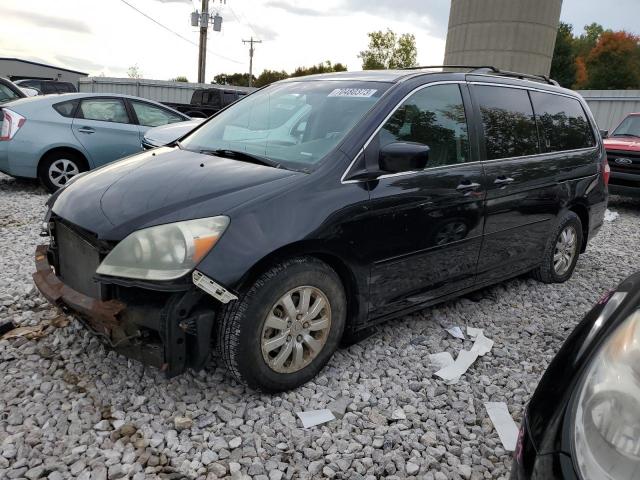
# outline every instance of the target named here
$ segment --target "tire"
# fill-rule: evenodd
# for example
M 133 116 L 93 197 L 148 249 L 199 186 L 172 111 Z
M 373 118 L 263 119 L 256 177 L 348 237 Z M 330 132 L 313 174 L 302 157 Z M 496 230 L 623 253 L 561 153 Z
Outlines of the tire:
M 559 218 L 553 231 L 548 240 L 544 250 L 542 263 L 533 273 L 534 278 L 544 283 L 562 283 L 568 280 L 572 275 L 579 257 L 583 239 L 583 234 L 582 225 L 579 217 L 573 212 L 567 211 Z M 568 241 L 567 232 L 573 235 L 573 242 L 571 247 L 568 246 L 570 242 Z M 560 244 L 564 242 L 566 250 L 564 250 Z M 560 261 L 563 256 L 565 261 Z
M 38 178 L 46 190 L 52 193 L 60 188 L 75 175 L 87 170 L 85 161 L 80 155 L 72 152 L 55 152 L 44 157 L 41 161 L 38 167 Z
M 346 297 L 343 286 L 337 273 L 324 263 L 312 257 L 298 257 L 286 261 L 270 269 L 260 276 L 244 295 L 224 308 L 221 314 L 221 322 L 217 330 L 217 349 L 228 369 L 237 380 L 253 389 L 268 392 L 279 392 L 293 389 L 309 381 L 323 368 L 339 345 L 346 322 Z M 292 321 L 282 300 L 287 294 L 292 303 L 288 305 L 295 309 L 297 319 Z M 318 299 L 324 300 L 326 304 L 315 316 L 313 311 Z M 319 325 L 324 325 L 328 317 L 328 327 L 318 331 Z M 316 353 L 309 347 L 312 343 L 316 348 L 321 344 Z M 312 315 L 309 319 L 300 313 L 305 311 Z M 309 307 L 305 310 L 303 296 L 309 299 L 306 303 Z M 270 328 L 271 323 L 278 328 Z

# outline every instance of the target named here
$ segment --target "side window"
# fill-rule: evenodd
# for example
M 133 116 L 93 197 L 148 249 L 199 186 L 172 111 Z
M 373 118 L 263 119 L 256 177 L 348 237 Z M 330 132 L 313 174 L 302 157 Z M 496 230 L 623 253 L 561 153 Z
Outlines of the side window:
M 194 104 L 201 104 L 203 101 L 203 95 L 201 90 L 198 90 L 193 93 L 191 103 Z
M 74 86 L 72 84 L 64 82 L 60 82 L 56 84 L 56 86 L 58 93 L 73 93 L 76 91 Z
M 474 86 L 475 95 L 478 101 L 481 113 L 486 147 L 486 155 L 488 160 L 539 154 L 537 129 L 530 99 L 526 90 L 513 88 L 490 86 Z
M 138 119 L 140 125 L 152 127 L 183 121 L 183 118 L 174 113 L 159 107 L 147 103 L 135 101 L 131 101 L 131 103 Z
M 237 98 L 235 93 L 233 92 L 223 92 L 223 106 L 226 106 L 236 101 Z
M 216 90 L 211 91 L 203 93 L 203 103 L 207 105 L 211 106 L 215 108 L 221 108 L 221 98 L 220 92 Z
M 80 116 L 85 119 L 119 123 L 130 123 L 123 101 L 119 99 L 107 98 L 94 98 L 92 99 L 82 100 L 80 107 Z
M 582 106 L 578 100 L 563 96 L 537 92 L 530 92 L 541 138 L 542 150 L 546 152 L 552 152 L 590 147 L 595 145 L 595 141 L 591 127 Z
M 60 103 L 54 104 L 53 108 L 61 115 L 68 118 L 73 117 L 78 101 L 74 100 L 75 101 L 68 101 Z
M 43 93 L 46 94 L 50 94 L 59 93 L 54 84 L 50 82 L 43 82 L 42 86 L 43 88 Z
M 469 143 L 468 130 L 463 101 L 459 85 L 455 84 L 446 84 L 427 87 L 415 93 L 401 105 L 387 121 L 379 133 L 380 146 L 395 142 L 413 142 L 427 145 L 430 149 L 428 167 L 462 163 L 469 160 Z

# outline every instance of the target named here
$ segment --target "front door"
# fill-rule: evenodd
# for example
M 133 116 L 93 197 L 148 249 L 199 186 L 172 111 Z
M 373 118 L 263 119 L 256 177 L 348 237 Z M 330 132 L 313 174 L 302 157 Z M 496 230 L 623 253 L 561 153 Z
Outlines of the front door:
M 372 319 L 422 304 L 473 285 L 482 236 L 483 220 L 484 183 L 482 166 L 472 151 L 463 96 L 468 99 L 466 84 L 444 83 L 424 87 L 416 91 L 398 107 L 381 128 L 365 151 L 365 155 L 377 157 L 380 147 L 393 142 L 415 142 L 430 146 L 428 164 L 424 170 L 381 177 L 370 184 L 370 224 L 374 231 L 368 232 L 372 240 L 369 249 L 371 263 L 370 296 L 370 312 Z
M 142 150 L 139 132 L 139 126 L 133 123 L 121 98 L 96 97 L 82 100 L 72 124 L 72 130 L 76 138 L 88 152 L 93 168 L 138 152 Z

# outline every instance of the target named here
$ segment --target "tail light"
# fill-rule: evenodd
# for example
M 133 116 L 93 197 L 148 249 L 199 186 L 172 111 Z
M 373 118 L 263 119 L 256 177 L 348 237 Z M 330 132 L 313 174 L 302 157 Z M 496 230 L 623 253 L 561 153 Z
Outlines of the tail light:
M 24 124 L 26 120 L 26 118 L 19 114 L 11 110 L 7 109 L 2 109 L 3 119 L 0 131 L 0 141 L 7 141 L 12 139 L 18 131 Z
M 603 159 L 602 166 L 602 174 L 605 186 L 606 185 L 608 185 L 610 177 L 611 170 L 606 157 Z

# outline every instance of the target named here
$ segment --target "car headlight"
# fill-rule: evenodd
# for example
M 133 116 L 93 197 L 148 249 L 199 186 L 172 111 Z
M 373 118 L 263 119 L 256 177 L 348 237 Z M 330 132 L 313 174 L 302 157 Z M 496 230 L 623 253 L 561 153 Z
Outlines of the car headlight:
M 576 465 L 584 479 L 603 479 L 628 480 L 640 478 L 640 310 L 637 310 L 619 326 L 601 348 L 588 368 L 582 384 L 577 403 L 573 441 Z
M 148 280 L 172 280 L 180 277 L 192 270 L 215 245 L 229 224 L 229 218 L 225 216 L 212 217 L 160 225 L 139 230 L 132 233 L 114 247 L 97 269 L 97 274 Z

